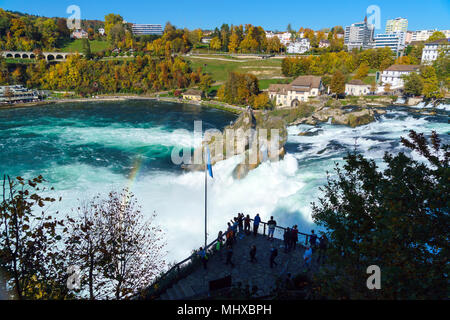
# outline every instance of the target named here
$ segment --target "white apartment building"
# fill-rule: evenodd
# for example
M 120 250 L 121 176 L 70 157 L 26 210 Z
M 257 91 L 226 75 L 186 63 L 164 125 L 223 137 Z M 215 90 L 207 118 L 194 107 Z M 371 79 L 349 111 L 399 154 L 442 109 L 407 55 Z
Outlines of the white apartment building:
M 305 39 L 298 39 L 293 42 L 290 42 L 287 46 L 287 53 L 302 54 L 310 50 L 311 48 L 310 42 L 309 39 L 303 38 Z
M 103 28 L 99 28 L 98 31 L 99 34 L 103 36 L 104 34 L 105 36 L 105 29 Z
M 134 35 L 162 35 L 163 33 L 163 29 L 161 24 L 133 24 L 132 27 L 132 31 Z
M 413 31 L 412 34 L 411 38 L 411 42 L 418 41 L 426 41 L 433 33 L 437 31 L 436 29 L 432 30 L 423 30 Z
M 382 84 L 385 85 L 389 84 L 391 87 L 391 89 L 398 89 L 404 87 L 404 82 L 402 78 L 403 75 L 408 75 L 413 72 L 419 72 L 420 66 L 416 65 L 393 65 L 388 68 L 382 72 L 381 79 Z
M 450 48 L 450 40 L 448 37 L 447 39 L 443 39 L 436 41 L 428 43 L 426 43 L 422 52 L 422 61 L 421 59 L 422 64 L 430 64 L 438 58 L 439 54 L 443 51 L 447 54 L 449 54 Z
M 365 49 L 371 48 L 373 43 L 374 32 L 375 26 L 367 23 L 367 16 L 364 21 L 352 24 L 353 25 L 345 27 L 344 43 L 347 47 L 350 52 L 353 48 L 360 49 L 360 48 Z
M 408 28 L 408 20 L 404 18 L 399 17 L 399 18 L 388 20 L 387 20 L 385 33 L 387 34 L 395 32 L 407 32 Z
M 291 33 L 287 32 L 283 32 L 285 33 L 277 33 L 276 36 L 280 39 L 280 43 L 286 46 L 291 42 L 291 37 L 292 37 Z
M 321 77 L 317 76 L 299 76 L 289 84 L 271 84 L 268 90 L 269 98 L 275 100 L 276 107 L 296 107 L 302 102 L 308 101 L 310 97 L 316 97 L 320 95 L 325 91 L 325 87 L 323 85 Z
M 376 35 L 374 39 L 374 48 L 381 48 L 388 47 L 392 49 L 396 54 L 400 51 L 404 50 L 406 42 L 406 32 L 390 32 L 392 33 L 380 34 Z

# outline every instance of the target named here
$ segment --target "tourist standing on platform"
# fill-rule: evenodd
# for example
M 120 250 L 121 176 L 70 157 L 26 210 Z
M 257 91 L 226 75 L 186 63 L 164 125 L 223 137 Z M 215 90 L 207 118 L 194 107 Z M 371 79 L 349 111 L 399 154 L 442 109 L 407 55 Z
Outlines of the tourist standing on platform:
M 222 249 L 223 243 L 223 232 L 221 231 L 219 231 L 217 239 L 216 247 L 216 251 L 220 251 L 221 247 Z
M 276 265 L 278 264 L 275 261 L 276 256 L 277 258 L 278 252 L 277 248 L 272 245 L 271 248 L 270 253 L 271 251 L 270 256 L 270 268 L 273 268 L 274 263 Z
M 227 250 L 226 261 L 225 265 L 226 265 L 230 264 L 232 268 L 233 266 L 234 268 L 234 263 L 232 261 L 233 250 L 231 245 L 229 245 L 228 247 L 227 245 Z
M 310 245 L 307 245 L 304 255 L 304 260 L 305 264 L 307 267 L 307 269 L 309 269 L 311 264 L 312 258 L 312 247 L 311 249 Z
M 322 259 L 322 263 L 325 261 L 326 257 L 326 252 L 328 245 L 328 240 L 325 234 L 324 234 L 320 237 L 319 242 L 319 254 L 318 261 L 319 263 Z
M 225 245 L 228 246 L 232 246 L 233 238 L 233 231 L 232 227 L 230 223 L 228 223 L 228 227 L 226 235 L 226 241 Z
M 285 253 L 287 253 L 290 249 L 291 243 L 290 245 L 291 239 L 291 230 L 288 226 L 287 230 L 286 228 L 283 235 L 284 246 L 285 248 Z
M 291 247 L 294 251 L 296 249 L 296 245 L 298 241 L 298 232 L 297 225 L 294 225 L 291 232 Z
M 312 250 L 315 250 L 316 248 L 317 235 L 313 232 L 315 231 L 313 229 L 311 232 L 310 240 L 309 240 L 311 247 Z
M 250 234 L 250 222 L 251 220 L 249 215 L 247 215 L 244 222 L 244 230 L 247 235 Z
M 198 255 L 200 256 L 203 266 L 206 271 L 207 268 L 207 264 L 208 258 L 206 254 L 206 250 L 204 250 L 201 246 L 199 249 Z
M 238 224 L 239 232 L 240 234 L 243 230 L 243 225 L 244 215 L 242 213 L 238 213 Z
M 268 239 L 273 241 L 273 239 L 275 228 L 277 224 L 275 220 L 274 221 L 273 216 L 271 216 L 271 218 L 268 222 Z
M 254 219 L 253 229 L 254 235 L 255 237 L 257 234 L 259 225 L 261 221 L 259 214 L 257 214 Z
M 256 250 L 257 250 L 255 245 L 252 245 L 251 249 L 250 250 L 250 262 L 257 262 L 256 255 Z
M 235 243 L 237 239 L 238 223 L 238 218 L 236 217 L 235 216 L 234 221 L 234 223 L 232 219 L 233 224 L 232 225 L 233 236 L 233 240 Z

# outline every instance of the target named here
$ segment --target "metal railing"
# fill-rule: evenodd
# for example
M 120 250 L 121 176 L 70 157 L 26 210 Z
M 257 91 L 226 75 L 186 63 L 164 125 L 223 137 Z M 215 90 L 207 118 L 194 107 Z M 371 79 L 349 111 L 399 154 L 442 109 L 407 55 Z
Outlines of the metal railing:
M 197 258 L 198 252 L 194 251 L 190 256 L 174 265 L 167 271 L 153 281 L 153 283 L 146 288 L 145 291 L 149 291 L 154 290 L 153 294 L 145 294 L 146 297 L 151 296 L 150 298 L 153 299 L 157 298 L 165 292 L 174 283 L 180 280 L 179 274 L 181 269 L 183 265 L 193 261 L 196 256 Z M 279 226 L 275 226 L 274 238 L 283 239 L 284 232 L 287 228 Z M 261 221 L 258 228 L 258 234 L 266 235 L 268 231 L 268 223 Z M 218 237 L 211 241 L 204 250 L 210 255 L 215 251 L 210 249 L 219 242 L 219 237 Z M 171 275 L 175 276 L 175 280 L 165 287 L 161 287 L 160 284 Z M 305 245 L 307 244 L 309 239 L 310 235 L 297 230 L 298 235 L 305 237 Z M 229 231 L 225 231 L 220 238 L 222 242 Z M 141 297 L 141 293 L 138 293 L 130 299 L 137 299 Z M 250 219 L 252 227 L 253 222 L 254 224 L 254 219 Z M 249 232 L 253 232 L 253 226 Z

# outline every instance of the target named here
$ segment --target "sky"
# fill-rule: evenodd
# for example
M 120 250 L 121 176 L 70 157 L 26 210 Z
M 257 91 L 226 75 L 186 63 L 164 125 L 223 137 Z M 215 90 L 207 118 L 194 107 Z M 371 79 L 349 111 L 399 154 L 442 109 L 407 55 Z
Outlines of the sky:
M 32 0 L 0 0 L 0 8 L 48 17 L 70 17 L 66 10 L 69 5 L 76 5 L 80 7 L 81 19 L 91 19 L 104 20 L 104 16 L 109 13 L 116 13 L 121 15 L 127 22 L 164 24 L 169 21 L 178 28 L 194 28 L 210 29 L 225 23 L 237 25 L 242 24 L 250 24 L 261 26 L 267 30 L 274 30 L 285 31 L 289 22 L 296 29 L 307 27 L 317 30 L 338 25 L 346 26 L 363 20 L 369 6 L 374 5 L 380 7 L 380 28 L 377 32 L 384 31 L 386 20 L 399 17 L 403 17 L 409 20 L 409 30 L 432 29 L 450 29 L 450 0 L 369 0 L 311 0 L 307 1 L 299 0 L 227 0 L 223 1 L 201 0 L 148 0 L 144 1 L 132 0 Z

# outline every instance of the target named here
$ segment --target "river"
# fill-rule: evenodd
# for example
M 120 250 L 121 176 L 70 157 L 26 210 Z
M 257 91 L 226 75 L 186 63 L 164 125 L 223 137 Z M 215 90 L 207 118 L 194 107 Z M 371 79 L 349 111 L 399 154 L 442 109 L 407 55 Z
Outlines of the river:
M 55 190 L 53 195 L 62 197 L 62 202 L 52 206 L 51 210 L 69 213 L 80 201 L 88 199 L 97 193 L 105 195 L 110 191 L 128 187 L 136 194 L 145 214 L 158 213 L 157 221 L 165 231 L 169 261 L 181 260 L 203 243 L 204 217 L 204 174 L 200 172 L 186 172 L 172 162 L 170 155 L 174 147 L 194 147 L 199 145 L 201 139 L 193 139 L 194 120 L 202 120 L 204 129 L 216 128 L 221 129 L 235 119 L 236 115 L 219 110 L 192 105 L 145 100 L 135 101 L 68 103 L 26 108 L 0 109 L 0 173 L 15 176 L 31 177 L 41 174 Z M 210 180 L 208 188 L 209 238 L 213 238 L 237 212 L 253 215 L 259 212 L 264 222 L 274 215 L 279 225 L 298 224 L 301 232 L 317 228 L 311 220 L 311 202 L 318 200 L 320 186 L 326 182 L 326 171 L 332 172 L 335 162 L 339 163 L 348 151 L 356 150 L 380 163 L 384 152 L 408 151 L 400 143 L 400 136 L 406 136 L 411 129 L 429 135 L 433 129 L 438 132 L 445 143 L 450 143 L 449 105 L 438 107 L 435 115 L 420 115 L 404 107 L 389 107 L 386 114 L 377 118 L 375 122 L 355 128 L 325 123 L 315 128 L 307 125 L 292 126 L 288 128 L 289 135 L 284 159 L 276 163 L 264 163 L 242 180 L 234 180 L 231 172 L 240 159 L 236 157 L 217 163 L 214 167 L 214 179 Z M 309 136 L 298 136 L 298 132 L 311 131 Z

